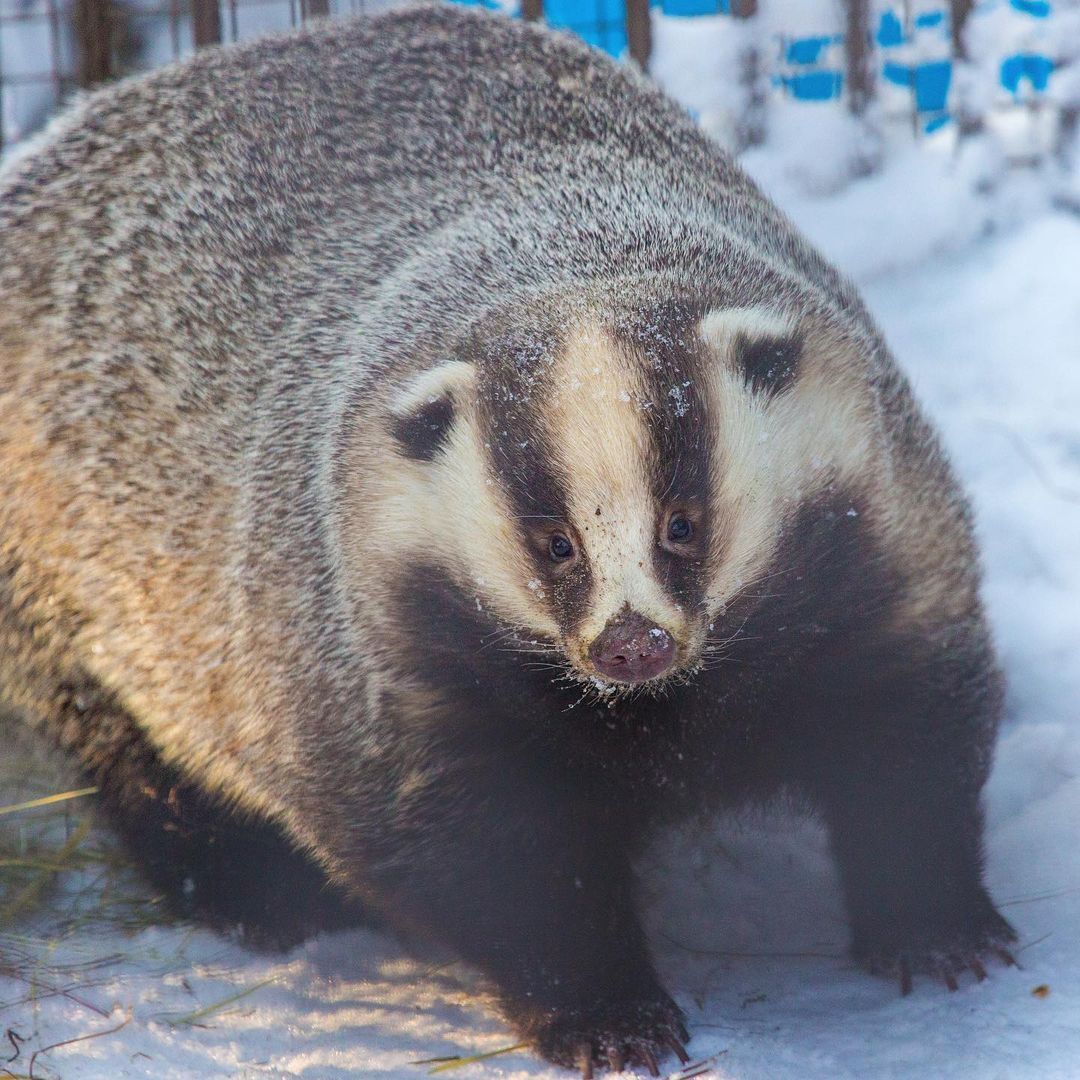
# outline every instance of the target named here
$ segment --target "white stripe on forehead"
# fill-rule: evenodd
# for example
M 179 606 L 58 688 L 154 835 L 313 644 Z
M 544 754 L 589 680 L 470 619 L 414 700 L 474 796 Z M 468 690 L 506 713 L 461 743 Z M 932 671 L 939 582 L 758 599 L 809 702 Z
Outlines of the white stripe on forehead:
M 798 323 L 791 315 L 764 307 L 752 307 L 710 311 L 704 316 L 699 327 L 699 335 L 705 343 L 719 350 L 727 350 L 738 336 L 743 336 L 751 340 L 763 338 L 783 338 L 795 332 Z
M 658 512 L 652 488 L 650 466 L 655 454 L 649 430 L 648 411 L 659 407 L 650 397 L 639 357 L 593 323 L 580 326 L 568 339 L 555 364 L 547 434 L 563 478 L 571 522 L 582 538 L 593 578 L 594 593 L 587 632 L 598 632 L 606 620 L 625 604 L 667 626 L 679 616 L 655 576 L 654 563 Z

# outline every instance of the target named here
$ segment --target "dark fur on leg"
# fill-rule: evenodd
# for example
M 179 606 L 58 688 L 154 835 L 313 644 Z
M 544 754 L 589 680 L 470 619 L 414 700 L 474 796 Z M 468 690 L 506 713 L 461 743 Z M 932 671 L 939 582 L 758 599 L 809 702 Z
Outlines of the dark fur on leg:
M 398 800 L 396 832 L 383 838 L 384 857 L 373 874 L 386 915 L 402 929 L 431 937 L 483 971 L 493 981 L 505 1014 L 520 1034 L 550 1060 L 574 1068 L 607 1064 L 610 1059 L 646 1066 L 670 1052 L 681 1053 L 685 1031 L 681 1012 L 658 982 L 635 909 L 635 888 L 628 852 L 630 844 L 607 802 L 574 792 L 571 784 L 538 782 L 536 763 L 489 755 L 454 769 L 434 766 L 427 775 L 414 774 L 409 792 Z
M 913 973 L 930 974 L 955 990 L 958 976 L 966 972 L 985 978 L 984 960 L 998 955 L 1017 935 L 995 908 L 983 884 L 982 817 L 979 794 L 987 776 L 1000 702 L 999 682 L 978 627 L 944 632 L 940 641 L 891 642 L 890 652 L 851 666 L 842 682 L 833 675 L 820 721 L 825 737 L 803 782 L 827 823 L 849 911 L 853 953 L 875 971 L 896 976 L 904 993 L 910 991 Z

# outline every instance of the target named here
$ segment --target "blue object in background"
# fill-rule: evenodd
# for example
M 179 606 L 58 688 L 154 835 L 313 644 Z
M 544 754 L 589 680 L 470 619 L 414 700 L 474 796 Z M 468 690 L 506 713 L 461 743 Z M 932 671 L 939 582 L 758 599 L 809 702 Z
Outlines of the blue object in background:
M 944 25 L 945 21 L 945 12 L 940 10 L 938 11 L 925 12 L 915 16 L 915 26 L 920 29 L 926 29 Z
M 952 75 L 952 62 L 947 60 L 919 64 L 914 70 L 913 82 L 917 109 L 921 112 L 934 112 L 945 108 Z
M 623 56 L 627 48 L 625 0 L 545 0 L 543 12 L 545 22 L 550 26 L 571 31 L 588 43 L 605 51 L 617 58 Z M 717 2 L 727 4 L 729 0 L 665 0 L 665 4 L 670 2 L 694 8 L 682 13 L 697 14 L 715 12 Z M 454 0 L 454 2 L 469 6 L 478 6 L 491 10 L 504 10 L 497 0 Z M 519 7 L 514 15 L 521 15 Z
M 796 99 L 803 101 L 827 101 L 840 97 L 843 84 L 843 72 L 826 70 L 781 76 L 780 81 Z
M 890 9 L 882 13 L 875 34 L 875 42 L 882 48 L 896 47 L 908 43 L 916 35 L 909 35 L 905 33 L 903 20 L 894 10 Z M 926 11 L 915 15 L 913 22 L 915 32 L 937 29 L 943 33 L 947 32 L 949 24 L 948 13 L 943 9 L 931 11 Z
M 785 55 L 787 62 L 795 64 L 814 64 L 819 62 L 823 52 L 834 44 L 842 42 L 844 36 L 836 33 L 835 35 L 815 36 L 791 40 L 786 46 Z
M 886 80 L 898 86 L 909 87 L 913 86 L 913 69 L 907 65 L 889 61 L 883 65 L 882 74 Z
M 661 0 L 659 5 L 665 15 L 685 17 L 707 15 L 730 14 L 730 0 Z
M 888 61 L 883 65 L 882 74 L 885 79 L 896 85 L 913 89 L 916 107 L 919 112 L 936 112 L 945 108 L 952 76 L 952 62 L 947 60 L 929 62 L 913 66 Z
M 544 18 L 550 26 L 570 30 L 589 43 L 619 58 L 627 49 L 625 0 L 544 0 Z M 947 102 L 952 76 L 952 61 L 946 59 L 914 65 L 885 60 L 880 73 L 886 81 L 913 91 L 917 111 L 924 116 L 924 131 L 933 132 L 949 121 Z M 1055 66 L 1052 58 L 1038 54 L 1014 54 L 1001 62 L 1000 84 L 1016 96 L 1026 81 L 1037 94 L 1045 91 Z M 778 76 L 775 80 L 797 100 L 811 102 L 830 101 L 842 96 L 843 72 L 821 68 Z M 834 33 L 783 40 L 783 58 L 787 64 L 808 67 L 819 64 L 829 47 L 843 42 L 843 35 Z M 653 0 L 666 15 L 687 17 L 730 14 L 733 0 Z M 903 22 L 893 9 L 883 11 L 874 37 L 879 47 L 890 48 L 908 43 Z M 1014 9 L 1041 19 L 1051 12 L 1050 0 L 1009 0 Z M 927 11 L 915 16 L 914 25 L 919 31 L 948 26 L 945 11 Z M 502 11 L 498 0 L 455 0 L 463 4 Z
M 904 43 L 905 37 L 902 22 L 895 12 L 888 10 L 882 14 L 876 34 L 876 41 L 880 47 L 893 47 Z
M 748 0 L 650 0 L 651 7 L 660 9 L 665 15 L 683 17 L 715 15 L 730 15 L 739 12 L 741 5 L 745 4 Z
M 617 57 L 621 56 L 627 49 L 627 38 L 625 24 L 625 0 L 544 0 L 544 20 L 549 26 L 570 30 L 587 42 Z
M 1019 94 L 1022 81 L 1027 80 L 1036 92 L 1042 92 L 1046 90 L 1054 65 L 1052 58 L 1037 54 L 1016 54 L 1005 59 L 1001 64 L 1000 75 L 1001 85 L 1015 95 Z
M 1037 18 L 1045 18 L 1049 16 L 1051 9 L 1051 3 L 1047 0 L 1010 0 L 1012 7 L 1018 11 Z

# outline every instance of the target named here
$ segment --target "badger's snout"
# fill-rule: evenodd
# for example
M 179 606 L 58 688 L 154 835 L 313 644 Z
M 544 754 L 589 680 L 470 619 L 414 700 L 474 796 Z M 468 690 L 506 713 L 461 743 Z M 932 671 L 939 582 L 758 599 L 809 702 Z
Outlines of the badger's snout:
M 669 633 L 635 611 L 623 611 L 611 619 L 589 647 L 589 658 L 596 670 L 607 679 L 627 683 L 640 683 L 657 677 L 668 671 L 674 664 L 677 652 L 675 641 Z

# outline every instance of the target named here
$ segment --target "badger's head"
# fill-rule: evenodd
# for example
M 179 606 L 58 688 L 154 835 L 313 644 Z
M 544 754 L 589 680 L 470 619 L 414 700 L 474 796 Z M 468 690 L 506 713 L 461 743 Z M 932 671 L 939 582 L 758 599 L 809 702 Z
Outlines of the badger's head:
M 561 316 L 542 326 L 499 326 L 475 334 L 459 354 L 400 387 L 391 403 L 388 425 L 397 459 L 389 470 L 381 521 L 414 540 L 416 558 L 439 567 L 479 613 L 506 631 L 496 647 L 534 652 L 555 678 L 568 676 L 606 695 L 692 677 L 724 644 L 718 620 L 734 599 L 768 572 L 787 520 L 814 493 L 864 468 L 872 448 L 873 408 L 857 345 L 824 317 L 766 306 L 718 309 L 667 302 L 643 308 Z

